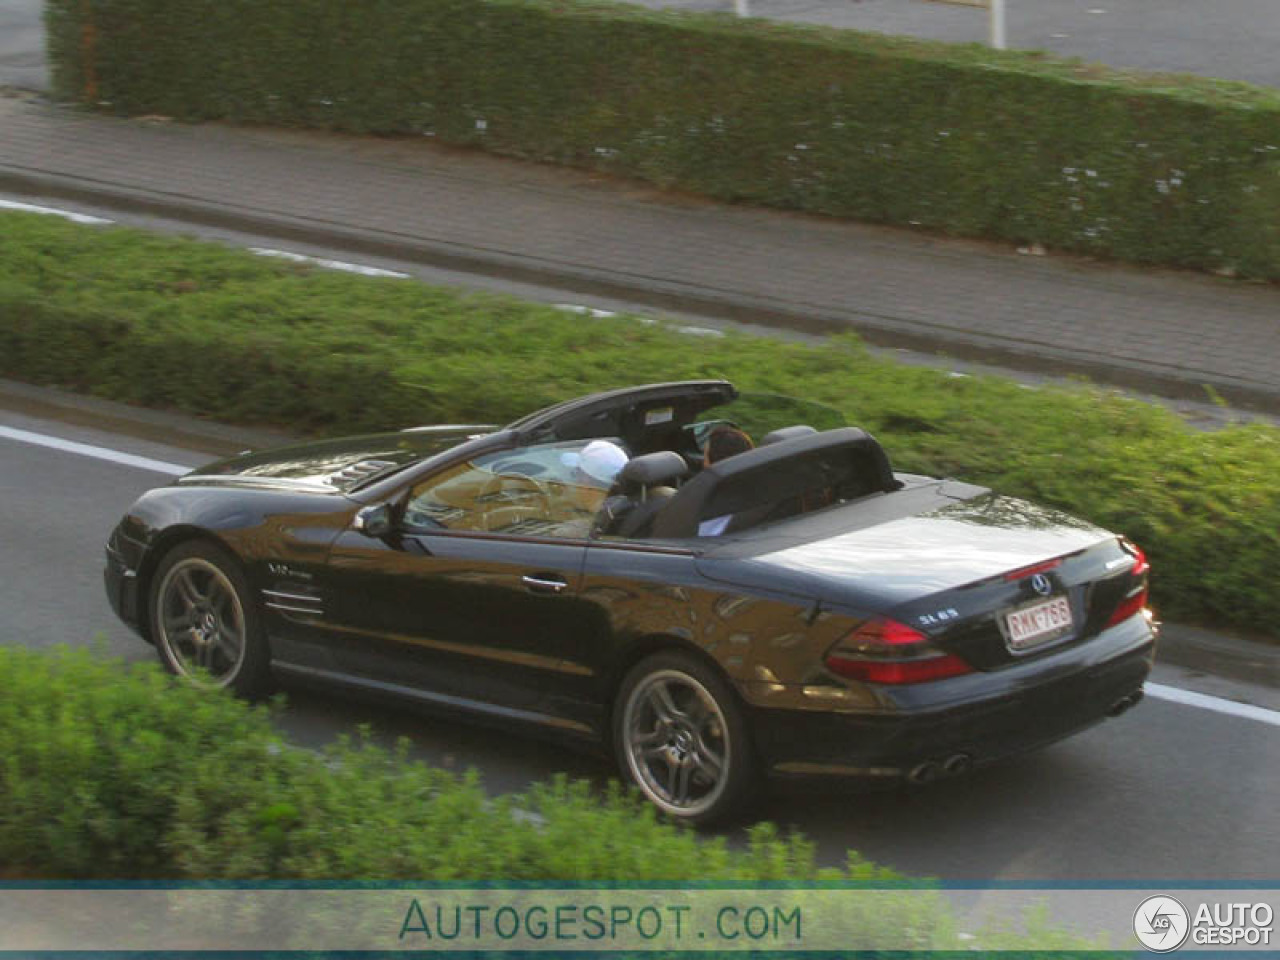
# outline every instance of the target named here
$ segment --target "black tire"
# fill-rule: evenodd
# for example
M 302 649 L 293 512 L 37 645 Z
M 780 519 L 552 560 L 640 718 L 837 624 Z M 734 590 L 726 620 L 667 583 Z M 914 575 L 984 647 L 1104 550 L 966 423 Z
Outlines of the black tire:
M 191 540 L 178 544 L 162 558 L 152 578 L 148 601 L 151 632 L 160 660 L 170 672 L 200 686 L 226 688 L 250 700 L 270 692 L 269 651 L 259 610 L 240 565 L 228 551 L 205 540 Z
M 741 814 L 756 790 L 757 774 L 754 753 L 742 708 L 723 675 L 696 657 L 679 651 L 662 651 L 641 661 L 628 672 L 619 690 L 613 709 L 613 741 L 619 769 L 659 811 L 676 820 L 703 826 Z

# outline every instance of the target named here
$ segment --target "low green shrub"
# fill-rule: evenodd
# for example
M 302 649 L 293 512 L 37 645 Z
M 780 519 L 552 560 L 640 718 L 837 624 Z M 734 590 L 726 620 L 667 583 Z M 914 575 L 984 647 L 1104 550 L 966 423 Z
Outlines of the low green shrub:
M 173 681 L 152 663 L 129 665 L 65 647 L 46 652 L 0 646 L 0 757 L 0 862 L 8 871 L 37 878 L 420 880 L 439 882 L 578 880 L 747 882 L 859 880 L 894 883 L 900 876 L 852 856 L 845 870 L 818 869 L 811 843 L 798 836 L 782 837 L 768 824 L 753 829 L 749 846 L 740 852 L 659 820 L 650 807 L 613 787 L 600 796 L 585 784 L 556 780 L 520 795 L 489 797 L 474 774 L 460 776 L 418 764 L 370 743 L 341 741 L 322 754 L 289 748 L 273 729 L 269 710 Z
M 1280 95 L 1269 89 L 1187 76 L 1143 75 L 1031 53 L 999 51 L 760 20 L 647 9 L 585 0 L 403 0 L 352 4 L 347 0 L 187 0 L 47 0 L 47 23 L 55 89 L 61 96 L 113 111 L 431 137 L 520 157 L 597 168 L 723 198 L 1117 257 L 1280 278 Z
M 7 214 L 0 224 L 0 374 L 146 405 L 175 408 L 214 418 L 285 425 L 301 432 L 348 432 L 440 422 L 507 422 L 540 406 L 595 390 L 651 381 L 724 376 L 745 390 L 790 394 L 830 404 L 880 437 L 898 469 L 959 477 L 1056 506 L 1133 537 L 1152 556 L 1155 605 L 1165 615 L 1277 632 L 1280 596 L 1271 586 L 1280 556 L 1280 432 L 1262 424 L 1195 433 L 1168 411 L 1096 389 L 1030 389 L 994 376 L 957 378 L 872 357 L 850 336 L 816 347 L 742 336 L 693 340 L 664 326 L 583 317 L 512 299 L 461 293 L 415 283 L 329 273 L 211 245 L 117 229 L 91 229 L 28 215 Z
M 812 844 L 798 835 L 782 837 L 770 824 L 757 825 L 741 851 L 660 820 L 650 806 L 612 786 L 603 793 L 561 778 L 518 795 L 489 797 L 474 774 L 459 776 L 406 760 L 404 743 L 394 752 L 344 739 L 321 754 L 290 748 L 275 733 L 268 710 L 174 681 L 153 664 L 129 665 L 65 647 L 41 652 L 0 645 L 0 757 L 0 864 L 10 873 L 34 878 L 236 880 L 409 880 L 451 883 L 562 881 L 745 883 L 902 883 L 901 876 L 851 855 L 844 869 L 818 869 Z M 906 907 L 897 921 L 924 924 L 931 899 L 919 898 L 921 909 Z
M 470 888 L 533 884 L 674 887 L 865 887 L 898 892 L 876 897 L 874 911 L 840 916 L 850 947 L 880 930 L 908 936 L 917 949 L 972 949 L 987 942 L 1005 951 L 1039 945 L 1059 952 L 1100 947 L 1033 918 L 1024 932 L 984 928 L 960 941 L 951 907 L 932 883 L 907 880 L 850 852 L 843 868 L 818 868 L 811 842 L 758 823 L 741 849 L 660 820 L 652 807 L 612 786 L 602 792 L 561 778 L 518 795 L 488 796 L 475 774 L 454 775 L 407 760 L 405 742 L 394 751 L 343 739 L 320 754 L 289 747 L 274 730 L 269 710 L 176 681 L 152 663 L 130 665 L 66 646 L 37 651 L 0 645 L 0 868 L 10 880 L 163 880 L 202 885 L 212 880 L 248 888 L 269 881 L 323 881 L 324 887 L 399 881 Z M 157 924 L 167 931 L 177 917 L 224 938 L 256 920 L 255 908 L 229 890 L 229 912 L 192 916 L 179 892 Z M 396 901 L 362 919 L 381 936 L 398 928 L 405 909 Z M 273 936 L 286 935 L 289 917 L 272 917 Z

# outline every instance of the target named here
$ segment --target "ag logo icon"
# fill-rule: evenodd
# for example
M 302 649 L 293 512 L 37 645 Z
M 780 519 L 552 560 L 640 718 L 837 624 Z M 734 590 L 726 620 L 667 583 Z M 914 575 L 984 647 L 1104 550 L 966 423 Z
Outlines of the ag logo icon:
M 1134 931 L 1140 942 L 1150 951 L 1161 953 L 1173 951 L 1183 944 L 1189 932 L 1190 917 L 1183 905 L 1175 898 L 1163 894 L 1145 899 L 1136 910 L 1133 921 Z

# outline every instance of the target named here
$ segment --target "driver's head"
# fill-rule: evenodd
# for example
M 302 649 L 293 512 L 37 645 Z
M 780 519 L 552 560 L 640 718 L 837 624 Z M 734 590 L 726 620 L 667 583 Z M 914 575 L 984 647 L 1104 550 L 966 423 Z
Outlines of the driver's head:
M 720 426 L 710 433 L 703 448 L 703 463 L 708 466 L 731 456 L 748 451 L 755 448 L 751 438 L 743 431 L 734 427 Z

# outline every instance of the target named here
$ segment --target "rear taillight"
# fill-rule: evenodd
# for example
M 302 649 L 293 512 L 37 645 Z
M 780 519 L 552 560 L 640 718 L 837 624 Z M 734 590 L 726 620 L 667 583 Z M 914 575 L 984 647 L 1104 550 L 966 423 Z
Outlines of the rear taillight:
M 1134 558 L 1134 566 L 1129 572 L 1129 576 L 1138 580 L 1125 595 L 1111 616 L 1107 625 L 1112 626 L 1125 621 L 1141 612 L 1147 605 L 1149 591 L 1147 578 L 1150 567 L 1144 552 L 1135 544 L 1122 538 L 1120 542 L 1122 548 Z
M 1150 567 L 1146 555 L 1140 547 L 1125 537 L 1121 537 L 1119 541 L 1121 548 L 1135 559 L 1135 564 L 1130 573 L 1134 576 L 1142 576 L 1148 574 Z
M 838 642 L 825 659 L 825 664 L 833 673 L 867 683 L 900 685 L 929 682 L 972 672 L 972 668 L 961 658 L 944 652 L 931 645 L 927 637 L 917 630 L 889 619 L 877 619 L 868 621 Z

